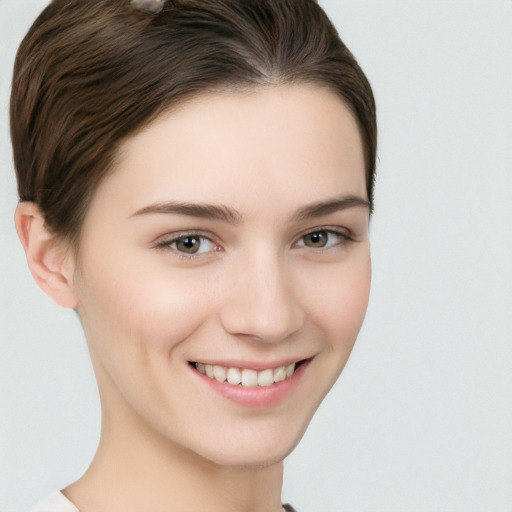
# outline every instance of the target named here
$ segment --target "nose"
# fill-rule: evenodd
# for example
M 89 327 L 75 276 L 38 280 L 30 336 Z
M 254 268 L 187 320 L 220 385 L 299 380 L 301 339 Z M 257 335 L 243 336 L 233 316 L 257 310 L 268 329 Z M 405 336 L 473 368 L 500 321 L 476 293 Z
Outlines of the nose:
M 243 335 L 262 342 L 272 343 L 287 339 L 299 330 L 303 324 L 304 318 L 304 313 L 297 296 L 297 283 L 295 283 L 290 269 L 276 257 L 255 257 L 241 265 L 235 278 L 225 283 L 227 299 L 220 312 L 221 322 L 225 330 L 234 335 Z

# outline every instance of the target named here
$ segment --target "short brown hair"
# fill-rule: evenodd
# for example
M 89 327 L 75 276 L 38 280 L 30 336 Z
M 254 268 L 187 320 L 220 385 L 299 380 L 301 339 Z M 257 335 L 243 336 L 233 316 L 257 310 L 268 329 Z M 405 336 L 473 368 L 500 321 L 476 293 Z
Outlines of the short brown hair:
M 46 219 L 47 226 L 57 234 L 76 240 L 91 196 L 99 182 L 112 167 L 120 142 L 146 125 L 163 111 L 192 96 L 220 89 L 252 88 L 272 84 L 311 83 L 331 88 L 343 98 L 358 120 L 365 150 L 368 199 L 372 205 L 376 154 L 376 119 L 374 98 L 367 79 L 322 9 L 314 0 L 168 0 L 161 14 L 154 16 L 143 15 L 131 9 L 128 0 L 53 0 L 36 20 L 20 46 L 15 64 L 10 108 L 11 132 L 20 201 L 36 202 Z

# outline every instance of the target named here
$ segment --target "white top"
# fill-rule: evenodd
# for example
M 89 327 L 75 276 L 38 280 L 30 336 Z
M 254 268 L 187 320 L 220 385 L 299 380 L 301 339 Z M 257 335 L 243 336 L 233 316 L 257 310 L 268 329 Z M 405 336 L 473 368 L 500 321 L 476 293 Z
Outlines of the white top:
M 33 508 L 31 512 L 80 512 L 61 492 L 55 492 L 49 496 Z

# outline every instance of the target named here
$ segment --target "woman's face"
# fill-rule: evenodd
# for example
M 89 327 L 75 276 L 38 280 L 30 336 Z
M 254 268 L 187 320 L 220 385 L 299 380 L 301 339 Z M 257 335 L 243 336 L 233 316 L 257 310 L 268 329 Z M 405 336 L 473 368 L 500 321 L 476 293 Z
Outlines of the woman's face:
M 285 457 L 301 438 L 312 416 L 347 361 L 366 311 L 370 284 L 370 255 L 364 157 L 361 139 L 354 117 L 334 92 L 316 86 L 296 85 L 265 88 L 249 92 L 204 95 L 161 117 L 123 144 L 115 171 L 102 182 L 94 196 L 84 224 L 73 285 L 99 384 L 107 430 L 138 432 L 225 466 L 256 466 L 270 464 Z

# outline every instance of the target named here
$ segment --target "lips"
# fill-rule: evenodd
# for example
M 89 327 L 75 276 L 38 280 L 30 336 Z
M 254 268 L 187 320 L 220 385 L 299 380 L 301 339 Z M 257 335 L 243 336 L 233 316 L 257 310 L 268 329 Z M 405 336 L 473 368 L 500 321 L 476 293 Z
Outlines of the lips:
M 268 367 L 263 363 L 224 362 L 215 364 L 189 361 L 189 365 L 193 372 L 206 389 L 233 404 L 247 408 L 266 409 L 279 406 L 286 402 L 288 398 L 292 396 L 302 380 L 313 357 L 307 359 L 282 361 L 278 366 L 269 365 Z
M 221 383 L 227 383 L 233 386 L 240 386 L 248 388 L 261 387 L 268 387 L 285 380 L 289 378 L 294 374 L 296 367 L 296 363 L 281 366 L 274 368 L 270 368 L 258 370 L 247 368 L 230 367 L 200 363 L 197 362 L 192 365 L 202 374 Z

